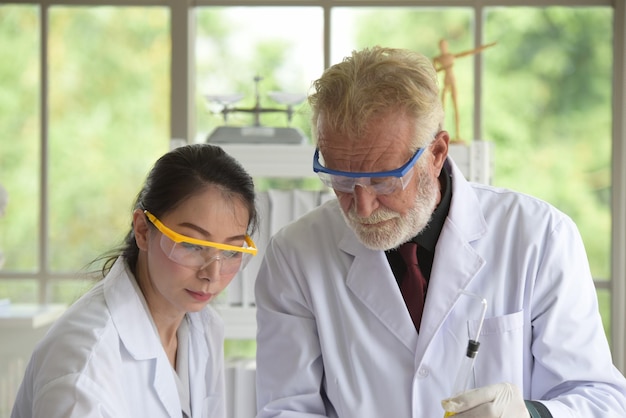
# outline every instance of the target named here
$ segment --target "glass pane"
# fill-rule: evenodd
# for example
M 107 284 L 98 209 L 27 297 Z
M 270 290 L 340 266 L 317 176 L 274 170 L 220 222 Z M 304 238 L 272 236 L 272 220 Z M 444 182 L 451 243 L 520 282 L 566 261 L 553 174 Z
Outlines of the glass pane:
M 62 280 L 55 280 L 50 283 L 50 303 L 61 303 L 69 306 L 90 289 L 96 282 L 96 281 L 90 279 L 91 275 L 82 275 L 82 274 L 75 277 Z
M 224 340 L 224 353 L 226 358 L 255 358 L 256 352 L 256 340 Z
M 50 58 L 50 168 L 49 172 L 50 218 L 50 269 L 54 271 L 78 270 L 103 252 L 120 243 L 129 227 L 131 206 L 147 171 L 157 157 L 166 152 L 169 146 L 169 59 L 170 55 L 169 12 L 164 7 L 51 7 L 50 12 L 49 54 Z
M 579 227 L 586 246 L 593 275 L 597 279 L 608 279 L 610 275 L 611 214 L 610 210 L 611 146 L 612 8 L 577 8 L 553 7 L 545 8 L 488 8 L 486 15 L 486 37 L 499 43 L 485 56 L 484 109 L 485 139 L 495 142 L 495 184 L 520 190 L 548 201 L 572 217 Z
M 7 299 L 11 303 L 37 303 L 38 299 L 38 282 L 34 279 L 4 279 L 0 281 L 0 301 L 5 300 L 5 304 Z
M 247 111 L 232 112 L 227 115 L 227 125 L 241 127 L 257 126 L 282 127 L 290 126 L 299 128 L 310 139 L 308 107 L 305 100 L 311 83 L 323 71 L 323 9 L 316 7 L 204 7 L 197 9 L 196 68 L 196 81 L 198 90 L 196 96 L 197 141 L 202 143 L 215 128 L 224 124 L 224 104 Z M 290 123 L 286 112 L 290 97 L 293 101 L 293 116 Z M 277 112 L 253 113 L 256 107 L 265 109 L 281 109 Z M 271 93 L 283 93 L 282 98 Z M 259 81 L 255 84 L 255 77 L 260 77 Z
M 37 268 L 38 245 L 40 178 L 40 151 L 39 82 L 39 34 L 40 23 L 37 8 L 32 6 L 1 5 L 0 10 L 0 80 L 3 80 L 0 97 L 0 185 L 6 192 L 8 203 L 0 203 L 0 269 L 14 271 L 33 271 Z
M 416 8 L 384 7 L 386 8 L 333 8 L 331 16 L 331 63 L 339 62 L 353 50 L 378 45 L 386 47 L 407 48 L 420 52 L 433 59 L 441 54 L 440 40 L 445 39 L 448 44 L 448 52 L 457 55 L 463 53 L 468 54 L 455 59 L 453 68 L 458 92 L 457 99 L 459 121 L 457 135 L 457 126 L 452 98 L 448 93 L 445 97 L 446 122 L 445 127 L 455 139 L 472 140 L 474 107 L 473 100 L 474 85 L 473 72 L 473 53 L 468 52 L 474 49 L 472 29 L 473 21 L 473 10 L 469 8 Z M 440 84 L 444 85 L 444 72 L 440 71 Z

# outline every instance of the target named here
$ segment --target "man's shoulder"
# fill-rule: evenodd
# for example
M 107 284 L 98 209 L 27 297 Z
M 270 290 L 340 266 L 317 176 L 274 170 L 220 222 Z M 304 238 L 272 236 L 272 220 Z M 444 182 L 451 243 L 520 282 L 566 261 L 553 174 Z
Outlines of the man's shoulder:
M 476 196 L 483 215 L 487 223 L 493 225 L 501 221 L 506 223 L 513 222 L 518 222 L 520 226 L 534 225 L 534 228 L 527 229 L 537 231 L 541 229 L 551 230 L 565 221 L 566 225 L 574 223 L 569 216 L 552 204 L 538 197 L 522 192 L 506 188 L 472 183 L 471 186 Z
M 539 197 L 520 191 L 514 190 L 509 188 L 475 183 L 470 183 L 480 202 L 503 205 L 504 204 L 517 205 L 531 209 L 548 212 L 559 211 L 555 206 Z

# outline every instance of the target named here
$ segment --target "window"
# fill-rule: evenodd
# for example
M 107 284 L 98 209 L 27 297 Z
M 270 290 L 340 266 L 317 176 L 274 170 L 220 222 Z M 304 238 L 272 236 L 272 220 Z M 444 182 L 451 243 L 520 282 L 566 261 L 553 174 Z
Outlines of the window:
M 255 123 L 253 114 L 244 112 L 232 112 L 225 123 L 222 112 L 225 105 L 245 109 L 253 109 L 257 104 L 266 109 L 286 109 L 285 102 L 273 100 L 273 93 L 278 92 L 302 99 L 295 102 L 292 120 L 288 120 L 287 115 L 281 112 L 260 114 L 260 124 L 266 126 L 297 126 L 310 138 L 308 115 L 305 111 L 305 99 L 311 83 L 323 71 L 323 22 L 322 9 L 318 7 L 201 7 L 196 10 L 196 51 L 195 56 L 197 141 L 204 141 L 209 133 L 216 127 L 226 123 L 236 126 L 251 125 Z M 228 96 L 236 98 L 230 103 L 224 103 L 220 99 Z
M 45 300 L 69 302 L 85 289 L 85 284 L 72 278 L 98 255 L 121 241 L 126 231 L 131 205 L 148 168 L 158 156 L 167 150 L 169 95 L 168 69 L 170 52 L 167 9 L 132 7 L 77 7 L 55 6 L 47 9 L 48 33 L 46 40 L 45 79 L 39 77 L 40 58 L 39 35 L 44 16 L 34 6 L 2 6 L 0 10 L 3 31 L 11 30 L 10 36 L 2 35 L 7 45 L 1 49 L 16 55 L 3 58 L 2 71 L 12 71 L 7 79 L 20 80 L 9 85 L 2 113 L 11 116 L 2 122 L 15 140 L 1 146 L 6 151 L 2 172 L 8 165 L 6 186 L 10 199 L 3 227 L 4 274 L 15 280 L 5 284 L 0 283 L 6 295 L 17 301 L 35 301 L 38 297 L 35 284 L 39 284 Z M 47 88 L 46 95 L 40 95 L 44 84 Z M 18 48 L 7 46 L 16 42 L 22 47 Z
M 559 0 L 513 3 L 501 0 L 440 2 L 421 0 L 395 2 L 391 8 L 385 2 L 307 1 L 300 0 L 227 2 L 196 0 L 193 6 L 177 0 L 99 2 L 95 0 L 72 1 L 72 7 L 56 1 L 18 0 L 0 5 L 0 74 L 6 82 L 0 94 L 0 181 L 9 192 L 9 206 L 0 221 L 0 248 L 5 263 L 0 270 L 0 296 L 20 301 L 72 301 L 89 284 L 75 279 L 89 261 L 121 240 L 128 227 L 126 214 L 151 163 L 169 147 L 170 138 L 202 141 L 211 130 L 222 123 L 221 105 L 204 96 L 243 94 L 237 106 L 253 107 L 256 93 L 276 91 L 305 94 L 322 69 L 349 54 L 352 49 L 376 44 L 415 48 L 435 58 L 440 38 L 448 41 L 450 51 L 460 53 L 495 41 L 488 49 L 458 58 L 453 65 L 459 91 L 459 137 L 467 141 L 482 139 L 495 142 L 495 183 L 539 196 L 560 208 L 577 222 L 586 245 L 599 292 L 605 325 L 611 336 L 618 367 L 626 368 L 626 263 L 623 259 L 626 243 L 626 114 L 625 1 L 587 0 L 570 6 Z M 281 115 L 263 115 L 269 123 L 289 123 L 309 132 L 306 108 L 301 105 L 290 122 Z M 233 115 L 232 123 L 247 123 L 244 115 Z M 446 126 L 456 126 L 448 108 Z M 264 100 L 266 107 L 278 104 Z

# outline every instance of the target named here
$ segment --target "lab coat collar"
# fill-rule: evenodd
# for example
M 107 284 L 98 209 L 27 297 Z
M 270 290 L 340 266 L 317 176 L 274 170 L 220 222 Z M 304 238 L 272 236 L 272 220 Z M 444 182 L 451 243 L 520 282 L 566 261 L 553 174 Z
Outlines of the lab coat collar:
M 384 251 L 370 249 L 361 244 L 354 231 L 343 221 L 343 234 L 338 243 L 339 249 L 355 257 L 350 267 L 346 279 L 346 285 L 371 313 L 378 318 L 391 333 L 411 352 L 415 351 L 417 336 L 413 323 L 407 310 L 402 296 Z M 338 204 L 336 210 L 341 211 Z
M 128 268 L 124 259 L 120 256 L 105 279 L 104 289 L 106 302 L 110 307 L 111 316 L 122 342 L 131 356 L 137 360 L 143 360 L 157 357 L 163 351 L 156 327 L 153 322 L 143 295 L 134 277 Z
M 460 170 L 449 156 L 444 164 L 447 170 L 452 173 L 452 199 L 448 216 L 448 222 L 454 223 L 458 229 L 458 231 L 468 243 L 478 239 L 485 235 L 487 231 L 487 223 L 483 215 L 481 207 L 475 192 L 470 184 L 464 177 Z
M 105 279 L 104 287 L 105 299 L 109 307 L 112 319 L 118 332 L 120 340 L 130 355 L 136 360 L 150 360 L 154 368 L 153 386 L 163 406 L 170 416 L 181 416 L 181 407 L 172 367 L 163 349 L 155 326 L 142 293 L 135 279 L 128 269 L 125 260 L 120 256 Z
M 346 285 L 354 294 L 385 326 L 412 353 L 415 349 L 417 337 L 413 323 L 407 310 L 399 288 L 394 277 L 384 252 L 369 249 L 362 245 L 353 245 L 359 240 L 353 235 L 351 240 L 347 235 L 339 245 L 346 251 L 355 255 L 354 260 L 348 272 L 346 280 Z
M 472 242 L 486 235 L 487 225 L 478 200 L 472 188 L 449 157 L 445 164 L 452 173 L 452 200 L 449 213 L 440 235 L 437 245 L 420 330 L 420 336 L 417 348 L 417 355 L 421 358 L 425 353 L 435 334 L 440 328 L 456 302 L 461 295 L 460 290 L 465 290 L 471 281 L 485 265 L 485 260 L 473 249 Z

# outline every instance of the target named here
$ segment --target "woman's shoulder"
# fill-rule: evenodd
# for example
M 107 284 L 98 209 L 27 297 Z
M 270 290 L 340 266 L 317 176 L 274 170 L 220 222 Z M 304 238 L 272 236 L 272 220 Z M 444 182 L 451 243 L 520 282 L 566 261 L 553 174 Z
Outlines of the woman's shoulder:
M 105 327 L 110 320 L 104 294 L 104 282 L 98 282 L 67 309 L 61 317 L 57 319 L 46 336 L 44 340 L 49 338 L 56 339 L 61 336 L 68 336 L 74 334 L 82 334 L 91 329 L 96 329 Z
M 93 354 L 102 352 L 102 346 L 114 346 L 113 339 L 118 340 L 104 298 L 101 284 L 99 283 L 73 304 L 68 309 L 53 325 L 36 347 L 31 358 L 32 368 L 51 379 L 74 373 L 80 373 L 88 366 L 90 362 L 99 357 Z

